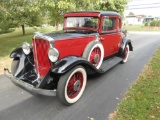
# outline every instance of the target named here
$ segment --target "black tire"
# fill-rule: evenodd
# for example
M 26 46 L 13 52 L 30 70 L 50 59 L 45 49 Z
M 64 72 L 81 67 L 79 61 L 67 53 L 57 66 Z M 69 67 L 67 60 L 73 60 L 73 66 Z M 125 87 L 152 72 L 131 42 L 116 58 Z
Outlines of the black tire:
M 129 49 L 129 45 L 127 44 L 125 47 L 124 52 L 122 58 L 123 56 L 123 59 L 121 63 L 123 64 L 127 62 L 129 55 L 129 51 L 130 53 Z
M 81 97 L 85 89 L 85 88 L 87 81 L 87 75 L 85 70 L 84 67 L 80 66 L 76 66 L 78 67 L 75 67 L 71 70 L 62 76 L 60 78 L 58 83 L 57 92 L 57 96 L 61 102 L 65 104 L 66 105 L 71 105 L 78 101 Z M 74 80 L 74 85 L 73 83 Z
M 103 61 L 104 55 L 104 50 L 103 46 L 100 42 L 96 41 L 92 41 L 94 42 L 90 42 L 85 49 L 83 54 L 82 57 L 88 61 L 92 63 L 92 65 L 93 65 L 98 69 L 99 69 Z M 95 49 L 98 49 L 99 52 L 95 53 L 96 54 L 92 57 L 95 59 L 90 59 L 92 52 L 94 52 Z
M 19 59 L 13 59 L 12 63 L 11 64 L 11 72 L 14 76 L 16 72 L 19 65 L 20 61 Z

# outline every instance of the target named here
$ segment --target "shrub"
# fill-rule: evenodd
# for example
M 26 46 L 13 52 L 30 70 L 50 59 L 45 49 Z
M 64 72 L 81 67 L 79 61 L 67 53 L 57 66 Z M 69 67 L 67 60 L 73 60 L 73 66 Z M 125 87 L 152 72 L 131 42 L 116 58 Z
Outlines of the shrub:
M 160 20 L 158 21 L 157 22 L 157 26 L 159 26 L 160 28 Z
M 9 28 L 11 29 L 0 29 L 0 34 L 10 33 L 11 32 L 15 31 L 15 29 L 13 28 Z
M 150 23 L 150 26 L 157 26 L 158 25 L 158 21 L 154 20 Z
M 148 26 L 150 24 L 147 22 L 145 22 L 144 26 Z

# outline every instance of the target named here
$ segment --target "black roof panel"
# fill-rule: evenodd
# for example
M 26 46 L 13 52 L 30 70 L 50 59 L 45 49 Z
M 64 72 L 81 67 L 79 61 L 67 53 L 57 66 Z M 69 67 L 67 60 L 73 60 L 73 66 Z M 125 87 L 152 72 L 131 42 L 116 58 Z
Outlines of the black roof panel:
M 118 13 L 113 11 L 79 11 L 75 12 L 67 12 L 70 13 L 86 13 L 84 12 L 88 13 L 86 12 L 93 13 L 99 13 L 101 15 L 111 15 L 120 16 L 120 17 L 122 16 Z

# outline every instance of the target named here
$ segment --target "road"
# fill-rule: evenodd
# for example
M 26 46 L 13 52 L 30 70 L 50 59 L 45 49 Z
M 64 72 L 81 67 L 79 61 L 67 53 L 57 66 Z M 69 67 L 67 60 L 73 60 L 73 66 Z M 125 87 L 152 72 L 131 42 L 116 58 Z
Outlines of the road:
M 37 95 L 33 95 L 20 88 L 16 86 L 10 81 L 2 75 L 0 77 L 0 120 L 91 120 L 92 117 L 96 120 L 107 120 L 110 113 L 114 111 L 119 103 L 120 103 L 129 87 L 134 83 L 140 73 L 143 69 L 145 65 L 150 59 L 153 55 L 158 47 L 160 43 L 160 33 L 157 32 L 153 33 L 148 33 L 144 32 L 138 33 L 131 32 L 128 37 L 133 41 L 134 51 L 130 53 L 129 59 L 126 64 L 119 64 L 104 74 L 99 76 L 89 77 L 86 89 L 81 99 L 75 104 L 71 106 L 66 106 L 60 103 L 60 101 L 55 97 L 49 97 Z

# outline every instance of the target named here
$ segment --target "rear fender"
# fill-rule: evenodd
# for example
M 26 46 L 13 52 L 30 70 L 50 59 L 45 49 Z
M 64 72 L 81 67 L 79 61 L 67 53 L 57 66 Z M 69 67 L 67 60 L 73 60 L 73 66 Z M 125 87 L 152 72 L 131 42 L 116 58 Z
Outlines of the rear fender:
M 124 51 L 126 45 L 128 44 L 129 46 L 129 50 L 132 51 L 133 51 L 133 47 L 131 41 L 131 40 L 126 37 L 124 37 L 122 41 L 121 48 L 120 46 L 119 54 L 122 55 Z
M 70 56 L 71 57 L 67 57 L 63 59 L 62 59 L 59 61 L 55 63 L 56 64 L 52 66 L 51 71 L 56 74 L 64 74 L 70 70 L 74 67 L 78 65 L 82 65 L 86 70 L 87 74 L 92 74 L 94 72 L 99 72 L 99 70 L 98 70 L 89 62 L 83 58 L 82 57 Z

